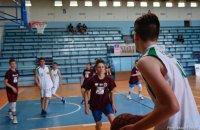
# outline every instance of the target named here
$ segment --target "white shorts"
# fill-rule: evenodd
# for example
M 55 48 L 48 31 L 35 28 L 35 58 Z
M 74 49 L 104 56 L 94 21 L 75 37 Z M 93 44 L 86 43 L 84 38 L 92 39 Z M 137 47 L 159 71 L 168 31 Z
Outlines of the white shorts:
M 50 97 L 49 98 L 52 96 L 52 89 L 50 88 L 46 89 L 41 89 L 41 96 L 42 98 L 46 97 Z
M 54 87 L 52 89 L 52 94 L 56 94 L 56 92 L 59 86 L 59 82 L 58 84 L 54 84 Z

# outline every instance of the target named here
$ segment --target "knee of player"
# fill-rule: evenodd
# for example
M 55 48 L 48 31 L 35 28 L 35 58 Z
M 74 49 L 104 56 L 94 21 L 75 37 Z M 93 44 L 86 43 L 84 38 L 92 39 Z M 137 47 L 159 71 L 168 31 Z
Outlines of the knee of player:
M 12 102 L 10 108 L 11 111 L 14 112 L 16 111 L 16 102 Z
M 96 125 L 97 128 L 101 128 L 102 126 L 102 122 L 97 122 Z

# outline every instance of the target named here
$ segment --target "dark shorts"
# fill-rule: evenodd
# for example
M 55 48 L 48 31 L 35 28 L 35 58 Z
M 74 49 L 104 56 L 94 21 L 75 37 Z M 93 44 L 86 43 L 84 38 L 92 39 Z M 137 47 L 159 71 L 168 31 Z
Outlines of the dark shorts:
M 84 79 L 83 84 L 82 82 L 81 88 L 85 88 L 87 84 L 88 79 Z
M 97 122 L 101 121 L 102 117 L 102 113 L 104 113 L 105 116 L 106 114 L 106 116 L 110 114 L 114 114 L 114 112 L 111 104 L 110 104 L 106 105 L 106 107 L 102 110 L 96 110 L 92 111 L 93 119 L 94 117 L 95 122 Z
M 15 93 L 11 90 L 13 89 L 7 88 L 6 87 L 7 97 L 9 102 L 16 102 L 17 101 L 18 93 Z

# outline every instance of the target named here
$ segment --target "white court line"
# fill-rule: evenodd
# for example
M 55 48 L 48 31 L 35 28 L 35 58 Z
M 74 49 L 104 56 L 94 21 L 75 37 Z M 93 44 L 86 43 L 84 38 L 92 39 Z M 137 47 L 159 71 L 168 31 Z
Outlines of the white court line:
M 68 103 L 66 104 L 71 104 L 76 106 L 79 107 L 75 110 L 71 112 L 64 114 L 57 115 L 53 116 L 45 117 L 50 119 L 52 118 L 55 118 L 65 116 L 70 115 L 77 112 L 81 109 L 81 106 L 77 104 L 73 103 Z M 44 117 L 40 117 L 36 118 L 29 118 L 26 120 L 35 120 L 44 119 Z
M 50 100 L 49 104 L 64 104 L 62 102 L 54 102 L 56 101 L 52 102 L 54 101 L 51 102 Z M 38 102 L 34 104 L 39 104 L 40 105 L 42 103 Z M 71 102 L 66 102 L 65 104 L 69 104 Z
M 82 97 L 80 96 L 68 96 L 69 98 L 78 97 Z
M 43 129 L 42 130 L 48 129 L 52 129 L 56 128 L 54 129 L 59 128 L 72 127 L 82 126 L 86 127 L 87 126 L 94 126 L 95 124 L 96 123 L 92 123 L 90 124 L 83 124 L 75 125 L 61 126 L 52 127 L 44 128 L 30 129 L 28 130 L 39 130 Z M 110 122 L 102 122 L 102 124 L 107 124 Z
M 128 93 L 122 93 L 118 91 L 117 90 L 116 94 L 123 95 L 128 95 Z M 147 97 L 146 98 L 151 100 L 151 101 L 153 100 L 149 97 L 142 95 L 143 97 Z M 137 95 L 139 95 L 135 92 L 132 92 Z

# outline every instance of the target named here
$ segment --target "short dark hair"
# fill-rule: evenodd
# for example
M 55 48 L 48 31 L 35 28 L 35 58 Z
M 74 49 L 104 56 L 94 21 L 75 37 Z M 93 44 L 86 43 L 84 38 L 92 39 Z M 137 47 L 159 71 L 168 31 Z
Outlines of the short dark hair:
M 95 64 L 95 66 L 96 68 L 99 63 L 105 64 L 104 60 L 100 59 L 98 59 Z
M 45 58 L 41 57 L 40 57 L 38 61 L 41 62 L 39 61 L 44 60 L 45 62 Z
M 56 62 L 51 63 L 54 64 L 58 65 L 58 63 Z
M 91 62 L 89 62 L 86 64 L 91 66 L 92 65 Z
M 17 61 L 13 58 L 12 57 L 9 61 L 9 64 L 13 63 L 11 62 L 15 62 Z
M 136 59 L 135 62 L 136 63 L 140 60 Z
M 159 35 L 160 27 L 160 23 L 158 17 L 154 14 L 150 12 L 148 12 L 148 13 L 141 16 L 142 17 L 137 18 L 134 24 L 134 29 L 135 31 L 143 41 L 153 40 L 157 40 Z

